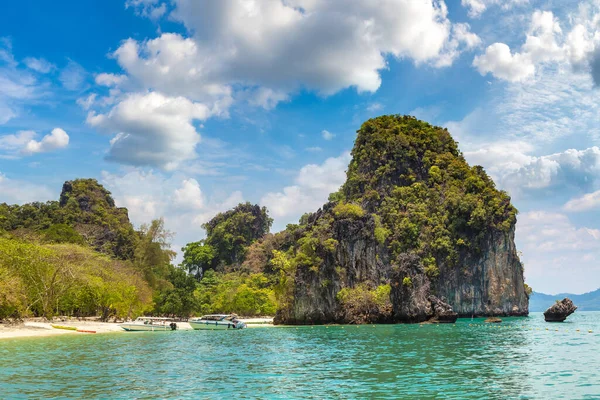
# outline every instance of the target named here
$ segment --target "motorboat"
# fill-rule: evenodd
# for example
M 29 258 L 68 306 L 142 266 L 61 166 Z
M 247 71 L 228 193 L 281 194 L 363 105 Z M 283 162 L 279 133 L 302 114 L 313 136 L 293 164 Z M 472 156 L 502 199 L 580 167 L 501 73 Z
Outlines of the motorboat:
M 213 314 L 209 315 L 205 315 L 199 318 L 192 318 L 187 321 L 194 330 L 216 330 L 239 329 L 246 328 L 246 324 L 237 318 L 237 315 L 233 314 Z
M 177 324 L 173 320 L 169 318 L 155 317 L 138 317 L 137 319 L 131 322 L 119 324 L 121 328 L 127 331 L 169 331 L 177 329 Z

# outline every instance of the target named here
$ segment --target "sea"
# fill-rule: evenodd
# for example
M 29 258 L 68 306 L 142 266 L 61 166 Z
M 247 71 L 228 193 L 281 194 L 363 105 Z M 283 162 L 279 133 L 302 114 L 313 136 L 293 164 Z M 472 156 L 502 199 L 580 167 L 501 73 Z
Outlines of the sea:
M 600 399 L 600 312 L 577 312 L 564 323 L 545 323 L 541 312 L 522 318 L 504 318 L 501 324 L 485 323 L 483 318 L 459 319 L 456 324 L 370 325 L 346 325 L 279 327 L 259 327 L 233 331 L 184 331 L 64 335 L 53 337 L 9 339 L 0 341 L 0 399 L 34 398 L 171 399 L 366 399 L 370 398 L 393 399 Z

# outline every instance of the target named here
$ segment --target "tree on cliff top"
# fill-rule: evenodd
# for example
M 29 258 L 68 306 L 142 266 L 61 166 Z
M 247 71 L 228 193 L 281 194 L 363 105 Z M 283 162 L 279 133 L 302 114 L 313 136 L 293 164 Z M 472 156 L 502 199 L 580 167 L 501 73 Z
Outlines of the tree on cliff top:
M 273 221 L 269 216 L 266 208 L 246 202 L 238 204 L 235 208 L 219 214 L 201 226 L 206 230 L 207 239 L 187 244 L 182 250 L 184 254 L 183 266 L 190 272 L 200 277 L 206 269 L 242 264 L 248 248 L 252 243 L 266 235 L 269 231 Z

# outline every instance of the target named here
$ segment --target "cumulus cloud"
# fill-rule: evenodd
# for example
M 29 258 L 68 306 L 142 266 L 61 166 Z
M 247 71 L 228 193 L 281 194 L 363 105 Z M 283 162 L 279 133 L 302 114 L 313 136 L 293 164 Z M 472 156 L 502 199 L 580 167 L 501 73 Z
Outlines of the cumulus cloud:
M 133 223 L 138 226 L 157 218 L 164 217 L 166 228 L 175 233 L 173 250 L 177 251 L 188 242 L 200 240 L 204 237 L 205 233 L 201 226 L 219 212 L 225 211 L 244 201 L 241 192 L 237 191 L 227 194 L 207 197 L 203 194 L 199 183 L 194 179 L 179 173 L 169 175 L 151 170 L 147 171 L 137 168 L 133 168 L 119 173 L 110 173 L 103 170 L 101 181 L 112 193 L 117 205 L 128 208 L 130 217 Z
M 33 70 L 37 72 L 45 74 L 50 72 L 56 68 L 53 64 L 42 58 L 27 57 L 23 61 L 28 68 Z
M 523 253 L 522 260 L 525 264 L 525 272 L 528 283 L 535 289 L 553 293 L 564 292 L 566 287 L 570 291 L 582 293 L 588 291 L 597 289 L 597 283 L 600 278 L 600 230 L 576 225 L 565 215 L 560 213 L 536 210 L 521 214 L 518 218 L 516 237 L 518 247 Z M 580 279 L 583 275 L 587 279 Z
M 367 111 L 370 112 L 374 113 L 375 112 L 381 111 L 384 107 L 381 103 L 375 102 L 373 103 L 368 105 L 367 107 Z
M 124 99 L 105 114 L 89 113 L 87 120 L 88 124 L 115 135 L 111 141 L 111 145 L 107 159 L 131 165 L 139 166 L 143 165 L 154 166 L 166 169 L 173 169 L 182 161 L 192 159 L 196 157 L 195 147 L 200 141 L 200 136 L 193 124 L 193 120 L 204 120 L 215 113 L 202 103 L 195 103 L 183 97 L 169 97 L 156 92 L 142 94 L 136 93 L 127 95 Z
M 328 141 L 333 139 L 335 136 L 336 135 L 332 133 L 327 130 L 323 130 L 321 133 L 323 139 L 328 140 Z
M 165 3 L 160 3 L 159 0 L 128 0 L 124 3 L 126 8 L 133 8 L 136 14 L 140 16 L 148 18 L 152 20 L 157 20 L 163 16 L 166 12 L 167 8 Z
M 182 181 L 182 186 L 174 191 L 174 200 L 175 204 L 181 207 L 185 208 L 194 209 L 198 210 L 204 208 L 204 197 L 202 192 L 198 183 L 195 179 L 186 179 Z
M 127 80 L 127 78 L 125 75 L 121 75 L 109 73 L 103 73 L 96 75 L 95 80 L 96 84 L 103 86 L 111 87 L 113 86 L 117 86 L 121 84 Z
M 285 100 L 287 93 L 304 87 L 327 95 L 348 87 L 356 87 L 358 91 L 376 91 L 381 83 L 379 71 L 387 67 L 385 57 L 408 58 L 417 63 L 434 63 L 451 52 L 456 57 L 458 47 L 471 48 L 476 36 L 468 31 L 468 25 L 463 24 L 454 32 L 444 3 L 436 0 L 415 1 L 407 0 L 387 0 L 349 4 L 343 0 L 283 1 L 262 0 L 249 2 L 238 0 L 207 2 L 177 0 L 171 16 L 182 22 L 193 36 L 187 38 L 177 34 L 165 33 L 155 39 L 143 42 L 127 39 L 113 55 L 127 73 L 146 88 L 152 88 L 170 95 L 183 95 L 198 101 L 214 96 L 228 96 L 235 85 L 264 88 L 256 92 L 259 99 L 255 101 L 272 107 L 275 102 Z M 138 1 L 137 6 L 153 5 L 157 2 Z M 270 102 L 261 101 L 260 96 L 269 98 Z
M 15 134 L 8 134 L 0 136 L 0 150 L 11 151 L 18 151 L 24 148 L 29 141 L 33 139 L 36 135 L 35 131 L 28 130 L 23 131 L 19 131 Z
M 600 190 L 594 192 L 586 194 L 580 197 L 574 198 L 570 200 L 565 204 L 563 208 L 565 211 L 576 212 L 581 212 L 598 209 L 600 208 Z
M 19 154 L 32 155 L 30 154 L 47 152 L 67 147 L 69 143 L 69 136 L 62 128 L 55 128 L 48 134 L 43 137 L 41 141 L 35 141 L 36 132 L 30 130 L 24 131 L 20 131 L 15 134 L 4 135 L 0 136 L 0 150 L 4 150 L 6 154 L 1 157 L 6 158 L 17 158 Z
M 525 192 L 544 189 L 546 194 L 549 190 L 562 192 L 569 191 L 587 191 L 600 185 L 600 148 L 594 146 L 583 150 L 569 149 L 561 152 L 540 156 L 534 156 L 529 153 L 534 149 L 529 143 L 516 141 L 489 143 L 476 150 L 469 150 L 464 152 L 465 158 L 472 164 L 483 165 L 500 187 L 507 190 L 513 195 L 517 197 Z
M 268 208 L 278 224 L 295 222 L 303 213 L 314 211 L 325 203 L 330 193 L 337 191 L 346 179 L 346 169 L 351 158 L 349 153 L 345 153 L 340 156 L 329 158 L 322 164 L 310 164 L 301 168 L 295 177 L 293 185 L 285 187 L 279 192 L 268 193 L 261 199 L 260 203 Z
M 494 6 L 501 6 L 502 10 L 507 10 L 517 5 L 527 4 L 530 0 L 461 0 L 461 5 L 468 9 L 468 15 L 472 18 L 477 18 L 481 16 L 489 7 Z
M 426 64 L 436 67 L 448 66 L 462 52 L 477 46 L 480 41 L 467 24 L 451 24 L 445 3 L 440 0 L 384 0 L 348 3 L 344 0 L 291 0 L 282 1 L 260 0 L 251 1 L 237 0 L 206 2 L 175 0 L 169 6 L 169 18 L 183 24 L 187 30 L 185 34 L 163 33 L 154 39 L 139 41 L 131 38 L 124 40 L 111 55 L 123 70 L 124 75 L 104 73 L 96 76 L 96 83 L 113 89 L 109 97 L 83 98 L 79 103 L 82 107 L 96 110 L 87 120 L 91 125 L 108 130 L 117 135 L 112 141 L 109 159 L 133 165 L 148 165 L 174 169 L 181 160 L 193 158 L 198 136 L 192 133 L 190 122 L 195 119 L 203 120 L 214 115 L 227 116 L 233 101 L 241 101 L 270 110 L 300 90 L 313 91 L 326 96 L 347 88 L 354 88 L 359 92 L 375 92 L 381 84 L 380 71 L 387 68 L 387 58 L 408 59 L 417 65 Z M 170 99 L 186 99 L 197 108 L 201 107 L 211 111 L 200 117 L 184 111 L 177 117 L 178 127 L 168 128 L 144 111 L 138 116 L 118 111 L 134 107 L 134 98 L 146 97 L 148 92 Z M 145 16 L 166 3 L 154 0 L 127 0 L 126 6 Z M 109 114 L 96 108 L 114 104 Z M 129 94 L 119 92 L 126 79 Z M 185 141 L 171 140 L 184 131 Z M 141 128 L 135 127 L 134 120 L 140 122 Z
M 32 140 L 28 141 L 23 150 L 24 154 L 42 153 L 49 152 L 54 150 L 66 148 L 69 143 L 69 136 L 63 129 L 59 128 L 54 128 L 51 133 L 44 136 L 41 141 Z
M 535 68 L 529 55 L 517 53 L 511 54 L 510 47 L 503 43 L 495 43 L 487 47 L 484 54 L 475 57 L 473 64 L 482 75 L 489 73 L 498 78 L 514 82 L 523 80 L 534 74 Z
M 92 93 L 85 97 L 79 98 L 76 101 L 77 104 L 85 110 L 89 110 L 94 104 L 96 100 L 97 95 L 96 93 Z
M 587 7 L 580 7 L 580 15 L 569 14 L 568 22 L 570 29 L 566 35 L 557 17 L 550 11 L 533 11 L 525 40 L 519 52 L 511 52 L 509 46 L 503 43 L 495 43 L 487 47 L 485 53 L 475 57 L 473 64 L 482 75 L 489 73 L 497 78 L 513 82 L 520 81 L 533 76 L 538 68 L 544 64 L 563 65 L 570 66 L 574 71 L 589 70 L 595 82 L 599 75 L 597 71 L 600 67 L 594 50 L 600 42 L 600 37 L 597 30 L 597 22 L 600 17 L 600 10 L 595 10 L 596 14 L 591 15 Z

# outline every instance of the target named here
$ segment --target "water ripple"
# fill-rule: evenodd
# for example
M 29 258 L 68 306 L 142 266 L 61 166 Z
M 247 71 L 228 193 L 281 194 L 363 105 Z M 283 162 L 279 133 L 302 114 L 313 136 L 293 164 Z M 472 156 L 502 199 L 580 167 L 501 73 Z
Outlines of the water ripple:
M 10 340 L 0 342 L 0 393 L 2 398 L 209 398 L 229 396 L 244 398 L 401 398 L 405 397 L 467 399 L 600 398 L 600 313 L 580 313 L 571 316 L 568 324 L 545 324 L 540 313 L 527 318 L 509 318 L 499 325 L 484 324 L 482 319 L 460 321 L 455 325 L 401 325 L 264 328 L 228 332 L 214 331 L 115 334 Z

